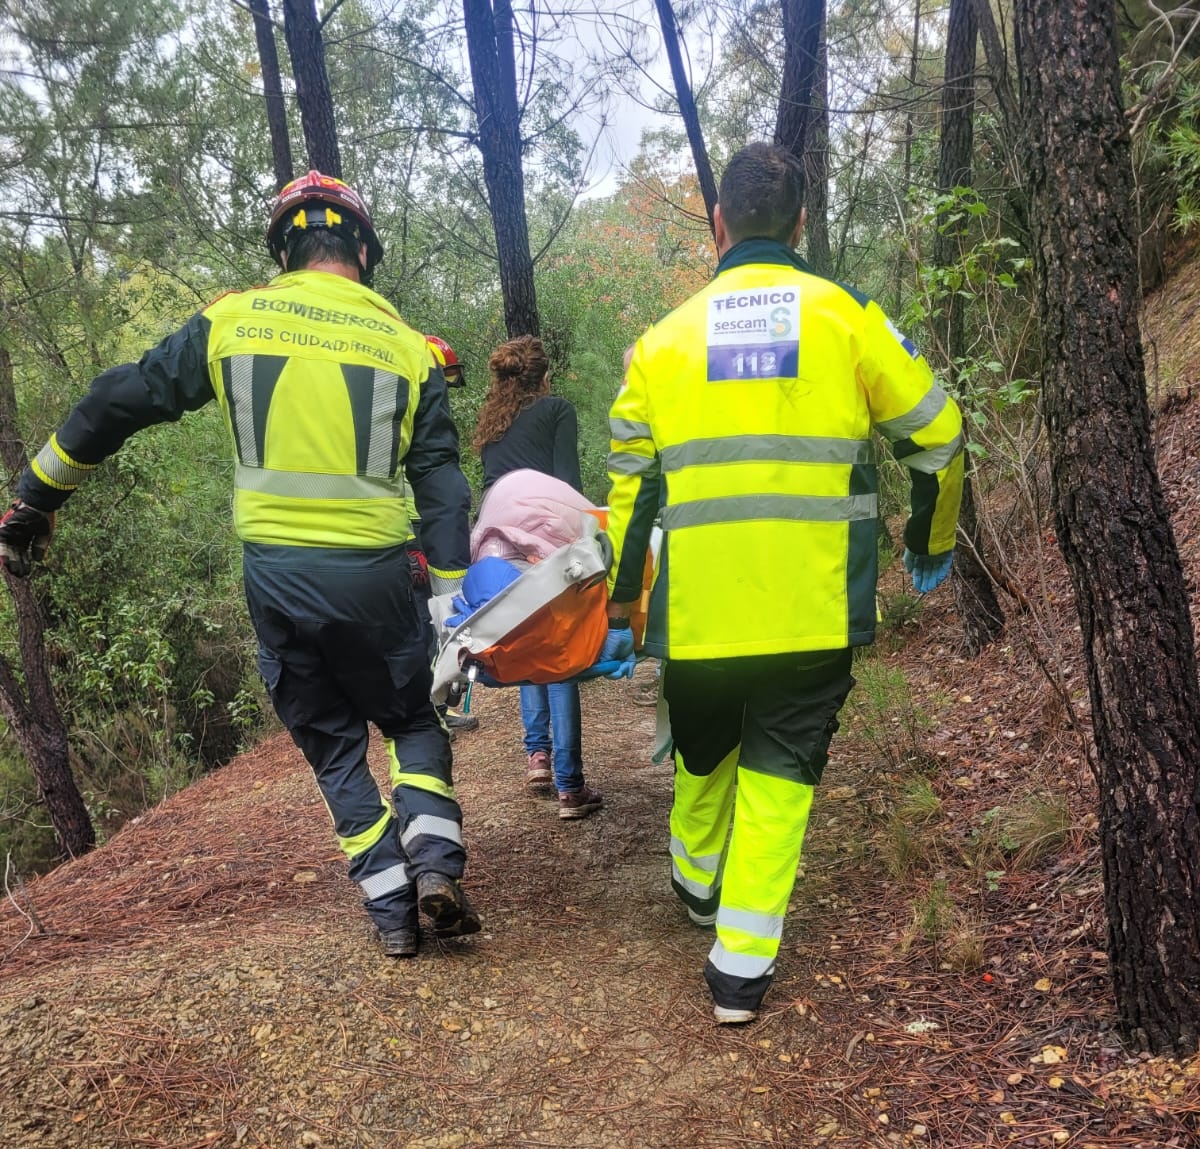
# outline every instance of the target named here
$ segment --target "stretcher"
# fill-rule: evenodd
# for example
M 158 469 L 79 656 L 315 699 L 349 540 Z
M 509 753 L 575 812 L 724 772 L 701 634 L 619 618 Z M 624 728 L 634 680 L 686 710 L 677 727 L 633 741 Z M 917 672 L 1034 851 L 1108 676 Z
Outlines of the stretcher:
M 469 691 L 475 682 L 496 686 L 556 683 L 586 677 L 598 659 L 608 633 L 606 578 L 612 558 L 611 547 L 596 515 L 580 513 L 580 537 L 525 568 L 518 578 L 460 622 L 449 624 L 456 612 L 452 595 L 433 596 L 429 608 L 439 641 L 433 668 L 433 699 L 438 704 L 455 702 L 457 696 L 466 695 L 465 713 L 469 707 Z

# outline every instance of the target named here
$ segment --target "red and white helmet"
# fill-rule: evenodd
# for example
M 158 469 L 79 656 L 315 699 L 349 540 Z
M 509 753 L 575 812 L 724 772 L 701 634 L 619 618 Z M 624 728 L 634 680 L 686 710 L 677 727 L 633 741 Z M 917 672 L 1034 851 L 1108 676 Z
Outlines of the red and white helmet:
M 266 234 L 267 244 L 274 260 L 282 267 L 282 255 L 289 236 L 295 228 L 325 227 L 346 232 L 367 246 L 365 270 L 368 274 L 383 257 L 383 248 L 375 231 L 369 210 L 358 192 L 340 179 L 311 170 L 307 174 L 288 183 L 277 196 Z
M 448 387 L 462 387 L 466 384 L 465 371 L 452 348 L 443 340 L 437 336 L 427 335 L 426 341 L 430 348 L 434 359 L 442 369 Z

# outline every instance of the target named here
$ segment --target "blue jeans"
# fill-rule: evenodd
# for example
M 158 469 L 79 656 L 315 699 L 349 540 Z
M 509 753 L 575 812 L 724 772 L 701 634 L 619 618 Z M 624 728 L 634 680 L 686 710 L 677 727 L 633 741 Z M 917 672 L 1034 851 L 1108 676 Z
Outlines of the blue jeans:
M 574 682 L 547 685 L 520 686 L 521 714 L 525 732 L 524 742 L 527 755 L 541 750 L 551 755 L 555 786 L 559 792 L 580 790 L 584 784 L 581 747 L 581 712 L 578 686 Z

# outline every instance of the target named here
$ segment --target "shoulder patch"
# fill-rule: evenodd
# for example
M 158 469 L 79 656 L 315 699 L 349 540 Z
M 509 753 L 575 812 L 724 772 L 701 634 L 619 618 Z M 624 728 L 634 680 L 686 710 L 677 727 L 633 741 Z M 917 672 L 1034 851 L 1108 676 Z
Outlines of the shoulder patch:
M 894 324 L 891 320 L 885 317 L 886 326 L 888 330 L 897 341 L 901 345 L 911 358 L 916 359 L 919 357 L 919 352 L 916 347 Z

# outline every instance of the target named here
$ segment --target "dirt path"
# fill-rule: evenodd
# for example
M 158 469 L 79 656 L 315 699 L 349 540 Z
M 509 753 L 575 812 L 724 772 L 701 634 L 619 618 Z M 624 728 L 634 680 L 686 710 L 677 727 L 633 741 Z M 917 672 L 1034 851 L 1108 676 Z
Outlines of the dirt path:
M 485 919 L 484 933 L 469 941 L 427 945 L 412 963 L 379 958 L 308 771 L 286 736 L 278 736 L 128 826 L 103 849 L 28 886 L 48 936 L 32 936 L 10 902 L 0 913 L 0 1146 L 406 1148 L 506 1147 L 943 1146 L 1193 1147 L 1200 1143 L 1197 1066 L 1126 1058 L 1109 1032 L 1094 853 L 1083 834 L 1066 853 L 979 893 L 973 912 L 987 952 L 978 968 L 954 970 L 936 944 L 910 947 L 914 892 L 941 881 L 936 857 L 903 884 L 889 876 L 878 846 L 896 781 L 862 733 L 841 739 L 814 812 L 805 867 L 785 934 L 778 979 L 761 1022 L 736 1031 L 714 1027 L 701 970 L 712 935 L 691 927 L 669 889 L 666 844 L 671 771 L 649 763 L 654 712 L 630 704 L 628 683 L 593 682 L 584 689 L 585 763 L 608 803 L 595 818 L 562 823 L 551 801 L 525 792 L 515 693 L 490 690 L 476 700 L 483 727 L 456 742 L 456 769 L 470 855 L 468 886 Z M 938 717 L 946 865 L 994 795 L 1011 789 L 1015 750 L 1035 768 L 1073 777 L 1068 748 L 1018 732 L 1041 712 L 1038 679 L 1009 647 L 968 668 L 978 696 L 925 679 L 914 686 Z M 912 665 L 946 640 L 947 621 L 932 609 L 915 640 Z

